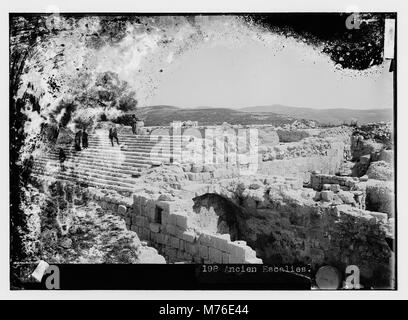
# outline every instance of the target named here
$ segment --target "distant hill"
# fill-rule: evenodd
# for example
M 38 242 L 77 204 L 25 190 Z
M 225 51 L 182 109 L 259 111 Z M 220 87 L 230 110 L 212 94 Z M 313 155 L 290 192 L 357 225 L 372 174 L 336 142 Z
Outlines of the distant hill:
M 252 112 L 247 112 L 225 108 L 211 108 L 207 107 L 190 109 L 164 105 L 159 105 L 140 108 L 135 113 L 144 120 L 146 126 L 163 126 L 168 125 L 173 121 L 185 121 L 189 120 L 194 121 L 198 121 L 199 125 L 219 125 L 225 122 L 232 124 L 240 124 L 244 125 L 251 124 L 263 124 L 282 125 L 287 123 L 291 123 L 297 119 L 289 116 L 272 113 Z
M 382 109 L 358 110 L 342 108 L 330 109 L 318 109 L 286 106 L 275 104 L 277 105 L 248 107 L 240 109 L 239 110 L 251 113 L 258 112 L 280 114 L 296 118 L 308 119 L 317 121 L 323 124 L 336 124 L 349 123 L 353 121 L 357 121 L 360 124 L 383 121 L 392 121 L 393 117 L 392 109 Z

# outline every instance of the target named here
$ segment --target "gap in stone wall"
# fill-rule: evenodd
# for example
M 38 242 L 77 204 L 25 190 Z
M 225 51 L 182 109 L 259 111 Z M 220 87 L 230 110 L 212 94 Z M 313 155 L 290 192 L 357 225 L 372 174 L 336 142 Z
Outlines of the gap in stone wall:
M 243 210 L 228 200 L 216 194 L 206 194 L 201 196 L 200 196 L 193 199 L 194 203 L 193 209 L 196 214 L 194 218 L 194 224 L 200 229 L 214 233 L 225 234 L 230 234 L 231 238 L 231 241 L 244 240 L 245 236 L 241 232 L 239 226 L 239 219 L 243 219 Z

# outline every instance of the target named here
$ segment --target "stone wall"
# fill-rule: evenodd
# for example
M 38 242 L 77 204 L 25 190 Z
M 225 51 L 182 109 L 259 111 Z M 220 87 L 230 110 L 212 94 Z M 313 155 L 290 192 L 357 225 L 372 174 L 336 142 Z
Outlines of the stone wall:
M 263 259 L 264 263 L 283 263 L 287 264 L 300 263 L 310 263 L 315 270 L 320 266 L 327 264 L 335 266 L 342 270 L 348 265 L 354 264 L 360 268 L 362 277 L 367 281 L 375 281 L 377 285 L 386 283 L 390 277 L 391 250 L 386 241 L 387 236 L 392 238 L 392 220 L 388 220 L 387 214 L 368 211 L 346 205 L 337 205 L 323 201 L 315 202 L 313 194 L 303 190 L 296 191 L 292 190 L 274 191 L 270 190 L 265 196 L 266 201 L 255 203 L 249 199 L 243 199 L 242 206 L 252 214 L 240 223 L 240 234 L 246 234 L 243 238 L 251 247 L 256 248 L 257 254 Z
M 218 165 L 211 165 L 189 164 L 184 164 L 182 165 L 184 172 L 187 172 L 187 176 L 190 181 L 206 182 L 212 179 L 221 179 L 237 177 L 240 175 L 240 169 L 236 166 L 226 164 Z
M 279 175 L 291 177 L 299 177 L 306 183 L 310 182 L 311 171 L 320 171 L 324 173 L 331 174 L 335 174 L 340 168 L 341 160 L 336 157 L 324 156 L 313 156 L 311 157 L 307 157 L 297 158 L 285 160 L 277 160 L 265 162 L 260 163 L 258 171 L 259 173 L 273 176 L 275 175 Z
M 392 251 L 387 243 L 387 238 L 393 239 L 393 219 L 389 219 L 386 213 L 368 211 L 349 204 L 339 204 L 333 201 L 329 201 L 316 196 L 320 191 L 291 185 L 286 179 L 262 179 L 257 176 L 257 180 L 251 179 L 238 179 L 225 180 L 217 186 L 209 186 L 196 192 L 196 196 L 200 195 L 210 197 L 215 193 L 228 200 L 240 208 L 236 213 L 236 226 L 238 230 L 234 232 L 252 248 L 256 249 L 256 254 L 266 263 L 302 263 L 311 264 L 314 269 L 326 264 L 332 265 L 344 270 L 347 265 L 356 264 L 360 269 L 362 278 L 368 283 L 374 283 L 379 286 L 389 281 Z
M 262 174 L 287 176 L 292 177 L 301 177 L 306 184 L 310 179 L 310 173 L 317 170 L 323 173 L 332 174 L 337 173 L 340 169 L 344 159 L 344 150 L 345 146 L 344 143 L 337 141 L 331 141 L 324 149 L 322 152 L 318 151 L 314 148 L 305 154 L 300 154 L 293 158 L 284 156 L 283 159 L 275 159 L 271 161 L 266 161 L 260 162 L 258 172 Z
M 362 209 L 367 209 L 371 211 L 387 213 L 389 217 L 394 217 L 394 200 L 395 196 L 394 191 L 394 181 L 384 181 L 372 179 L 369 179 L 368 176 L 363 176 L 359 178 L 355 177 L 345 177 L 314 172 L 311 175 L 310 186 L 315 190 L 325 192 L 332 191 L 331 199 L 335 196 L 335 192 L 340 191 L 344 199 L 350 192 L 352 201 L 354 198 L 354 205 Z M 353 202 L 344 202 L 348 204 L 353 204 Z
M 166 257 L 167 262 L 222 263 L 306 263 L 315 268 L 325 264 L 333 265 L 341 269 L 352 263 L 360 268 L 362 278 L 369 282 L 373 280 L 376 285 L 385 283 L 389 277 L 392 251 L 385 240 L 393 238 L 393 219 L 389 219 L 386 213 L 368 211 L 348 205 L 340 205 L 317 196 L 321 191 L 301 187 L 300 179 L 263 176 L 224 179 L 216 184 L 200 184 L 198 188 L 185 193 L 185 197 L 165 201 L 161 195 L 142 191 L 129 198 L 106 194 L 90 187 L 84 194 L 95 201 L 103 208 L 124 218 L 127 228 L 137 233 L 140 239 L 146 241 Z M 229 228 L 220 228 L 220 221 L 216 221 L 217 229 L 206 228 L 197 223 L 197 216 L 203 207 L 207 210 L 211 207 L 202 199 L 216 196 L 221 198 L 236 209 L 234 222 L 224 220 Z M 223 216 L 217 209 L 216 216 Z M 231 227 L 237 229 L 231 233 Z
M 150 241 L 151 245 L 158 249 L 160 253 L 164 255 L 169 262 L 222 263 L 262 263 L 261 259 L 256 258 L 256 254 L 254 250 L 247 246 L 245 241 L 231 241 L 229 234 L 217 234 L 202 230 L 197 230 L 193 224 L 193 200 L 161 201 L 154 197 L 146 194 L 133 195 L 133 203 L 132 210 L 128 210 L 125 217 L 128 228 L 136 232 L 142 240 Z
M 314 189 L 319 191 L 322 190 L 324 185 L 327 184 L 337 184 L 344 190 L 351 190 L 356 189 L 358 184 L 360 183 L 360 179 L 356 177 L 349 177 L 339 176 L 328 174 L 322 174 L 316 171 L 311 173 L 310 186 Z
M 395 203 L 394 185 L 394 181 L 385 181 L 370 179 L 367 181 L 366 188 L 367 197 L 366 200 L 366 208 L 373 211 L 377 211 L 387 213 L 389 217 L 394 217 Z
M 364 137 L 360 135 L 354 135 L 351 139 L 351 149 L 353 160 L 359 160 L 361 156 L 370 155 L 372 161 L 377 161 L 379 158 L 382 151 L 385 147 L 385 145 L 372 139 L 364 139 Z
M 309 137 L 310 135 L 307 131 L 303 130 L 287 130 L 279 129 L 276 131 L 279 137 L 279 141 L 282 142 L 295 142 L 300 141 L 305 138 Z

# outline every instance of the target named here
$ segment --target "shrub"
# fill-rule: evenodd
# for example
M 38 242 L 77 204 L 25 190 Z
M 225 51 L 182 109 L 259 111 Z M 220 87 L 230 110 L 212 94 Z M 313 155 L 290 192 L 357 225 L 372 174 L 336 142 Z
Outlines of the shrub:
M 115 119 L 111 120 L 115 123 L 127 126 L 131 126 L 132 124 L 132 115 L 130 114 L 125 114 L 120 116 Z

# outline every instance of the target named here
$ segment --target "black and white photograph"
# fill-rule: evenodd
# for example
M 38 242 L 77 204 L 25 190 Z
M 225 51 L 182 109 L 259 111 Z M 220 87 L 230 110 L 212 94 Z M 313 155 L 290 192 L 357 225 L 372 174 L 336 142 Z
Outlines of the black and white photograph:
M 233 290 L 370 291 L 398 289 L 397 257 L 397 143 L 397 12 L 303 12 L 98 12 L 63 12 L 56 7 L 44 12 L 9 12 L 9 240 L 10 290 Z

